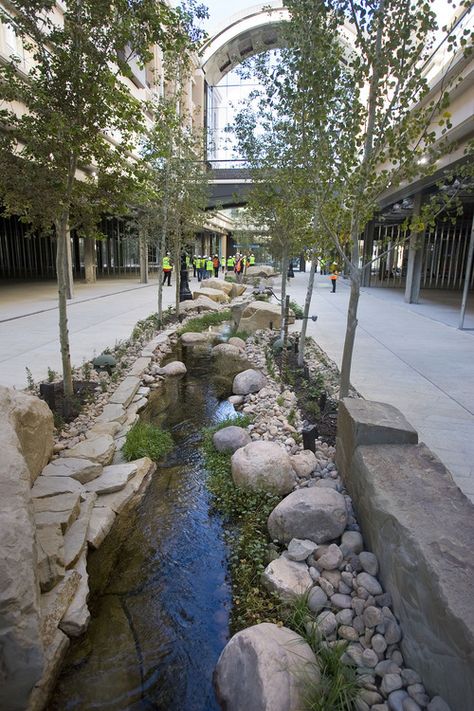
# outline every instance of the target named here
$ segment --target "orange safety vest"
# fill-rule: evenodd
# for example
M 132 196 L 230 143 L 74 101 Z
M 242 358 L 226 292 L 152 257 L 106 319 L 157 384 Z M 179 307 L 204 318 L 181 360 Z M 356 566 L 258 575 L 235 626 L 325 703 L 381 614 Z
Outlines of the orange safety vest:
M 338 277 L 337 273 L 332 273 L 330 276 L 330 280 L 337 280 Z

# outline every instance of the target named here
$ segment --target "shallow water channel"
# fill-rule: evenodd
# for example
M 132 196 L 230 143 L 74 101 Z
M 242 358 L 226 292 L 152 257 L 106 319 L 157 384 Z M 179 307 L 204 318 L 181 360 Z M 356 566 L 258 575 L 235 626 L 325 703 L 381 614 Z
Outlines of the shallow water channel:
M 212 687 L 212 674 L 218 657 L 228 638 L 228 622 L 231 600 L 227 571 L 227 554 L 221 517 L 210 512 L 210 498 L 206 488 L 206 473 L 200 448 L 201 429 L 235 413 L 228 401 L 220 401 L 217 394 L 226 385 L 222 378 L 211 375 L 209 348 L 189 348 L 182 355 L 189 371 L 183 379 L 168 379 L 165 392 L 159 392 L 151 399 L 145 418 L 172 431 L 176 448 L 158 468 L 142 501 L 136 509 L 118 518 L 113 529 L 100 549 L 89 556 L 88 569 L 90 574 L 92 619 L 87 634 L 72 644 L 51 702 L 48 708 L 57 711 L 76 709 L 186 711 L 215 711 L 219 708 Z

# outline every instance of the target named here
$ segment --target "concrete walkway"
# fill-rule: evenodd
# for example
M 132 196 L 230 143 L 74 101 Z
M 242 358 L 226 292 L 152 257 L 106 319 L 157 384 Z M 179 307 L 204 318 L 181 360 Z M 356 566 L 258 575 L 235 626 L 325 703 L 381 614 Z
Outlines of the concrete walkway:
M 474 331 L 458 331 L 460 296 L 425 291 L 419 305 L 404 304 L 402 291 L 382 289 L 362 289 L 359 309 L 359 325 L 357 330 L 351 380 L 354 386 L 365 398 L 390 403 L 399 409 L 419 432 L 420 438 L 437 454 L 452 473 L 459 487 L 474 501 Z M 318 322 L 309 321 L 308 332 L 340 367 L 342 357 L 349 293 L 349 283 L 339 278 L 336 293 L 332 294 L 328 277 L 318 276 L 310 314 L 318 315 Z M 289 288 L 290 295 L 300 304 L 304 303 L 307 275 L 297 273 Z M 474 329 L 474 297 L 464 325 Z
M 58 341 L 59 337 L 57 297 L 55 282 L 4 285 L 0 286 L 0 384 L 22 388 L 26 386 L 26 366 L 30 369 L 35 380 L 45 379 L 48 367 L 59 372 L 61 365 Z M 136 322 L 156 311 L 157 295 L 157 281 L 154 277 L 148 285 L 142 285 L 135 279 L 105 280 L 92 285 L 76 284 L 74 298 L 68 302 L 68 317 L 72 364 L 76 367 L 120 341 L 129 337 Z M 170 289 L 167 285 L 163 290 L 163 308 L 174 304 L 174 278 Z
M 420 305 L 406 305 L 401 291 L 381 289 L 364 289 L 361 297 L 352 376 L 353 385 L 365 398 L 393 403 L 420 432 L 420 437 L 442 460 L 452 472 L 460 488 L 474 501 L 474 303 L 470 305 L 465 325 L 473 330 L 458 332 L 459 296 L 440 292 L 425 292 Z M 57 299 L 55 283 L 3 285 L 0 289 L 0 383 L 23 388 L 26 384 L 25 367 L 30 368 L 35 379 L 45 379 L 48 367 L 60 372 Z M 128 338 L 136 322 L 154 312 L 156 307 L 157 284 L 154 278 L 149 285 L 140 285 L 136 279 L 103 280 L 95 285 L 76 284 L 75 295 L 68 307 L 72 360 L 76 367 L 118 341 Z M 311 312 L 318 315 L 317 323 L 309 322 L 308 331 L 335 362 L 340 366 L 345 330 L 349 285 L 339 278 L 336 294 L 330 293 L 329 277 L 318 276 Z M 297 273 L 288 291 L 293 298 L 303 305 L 308 275 Z M 164 287 L 164 308 L 173 303 L 175 288 Z

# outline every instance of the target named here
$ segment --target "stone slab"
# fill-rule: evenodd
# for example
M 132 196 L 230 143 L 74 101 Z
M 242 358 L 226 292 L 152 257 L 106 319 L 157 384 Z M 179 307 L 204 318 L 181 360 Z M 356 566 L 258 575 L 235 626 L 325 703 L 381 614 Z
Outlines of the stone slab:
M 130 479 L 137 473 L 137 466 L 133 463 L 125 463 L 127 464 L 112 465 L 105 467 L 101 476 L 85 486 L 87 491 L 95 492 L 99 495 L 103 495 L 122 490 Z
M 121 424 L 125 421 L 126 417 L 126 412 L 123 406 L 119 404 L 109 403 L 104 406 L 102 413 L 96 418 L 96 423 L 102 423 L 117 422 Z
M 104 506 L 112 509 L 117 515 L 133 500 L 136 495 L 141 495 L 146 488 L 149 476 L 156 470 L 156 465 L 150 459 L 145 457 L 132 463 L 137 466 L 137 472 L 130 480 L 122 490 L 115 493 L 103 495 L 99 497 L 96 503 L 96 507 Z
M 44 476 L 40 475 L 36 480 L 32 488 L 31 493 L 32 497 L 37 499 L 45 497 L 52 497 L 60 494 L 75 493 L 81 494 L 84 490 L 83 485 L 71 477 L 65 476 Z
M 66 571 L 64 578 L 50 591 L 41 595 L 41 632 L 45 650 L 52 643 L 59 624 L 70 604 L 78 588 L 81 578 L 80 574 L 75 570 Z
M 109 506 L 98 506 L 97 501 L 91 514 L 87 536 L 87 541 L 90 547 L 96 549 L 100 546 L 110 531 L 116 518 L 116 514 Z
M 36 499 L 32 499 L 35 513 L 35 521 L 37 529 L 49 525 L 60 524 L 63 534 L 72 523 L 76 520 L 80 512 L 80 506 L 81 496 L 78 492 L 74 493 L 61 494 L 54 496 Z
M 112 404 L 121 404 L 126 409 L 131 402 L 141 384 L 140 378 L 133 376 L 127 376 L 119 385 L 108 401 Z
M 360 445 L 397 444 L 418 444 L 418 433 L 397 408 L 386 403 L 375 402 L 357 398 L 344 398 L 339 405 L 337 431 L 336 462 L 339 472 L 344 476 L 349 467 L 355 449 Z
M 34 687 L 29 700 L 27 711 L 44 711 L 47 705 L 50 696 L 53 690 L 69 646 L 69 638 L 64 633 L 57 629 L 49 645 L 45 650 L 45 666 L 42 677 Z
M 152 360 L 151 356 L 142 356 L 136 360 L 129 372 L 129 376 L 141 377 L 150 364 Z
M 87 568 L 87 549 L 85 549 L 79 558 L 74 568 L 79 574 L 81 578 L 75 594 L 59 624 L 60 629 L 70 637 L 75 637 L 79 636 L 85 632 L 88 626 L 90 619 L 90 613 L 87 604 L 89 593 L 89 586 Z
M 86 433 L 86 437 L 89 439 L 93 439 L 100 435 L 105 434 L 114 437 L 116 433 L 117 433 L 121 426 L 119 422 L 114 421 L 112 422 L 96 422 Z
M 473 555 L 474 533 L 474 506 L 456 486 L 449 472 L 435 455 L 423 444 L 413 445 L 363 445 L 355 451 L 351 473 L 346 479 L 346 485 L 353 499 L 364 537 L 370 550 L 378 557 L 380 565 L 379 577 L 384 587 L 392 595 L 394 611 L 400 621 L 404 636 L 401 643 L 407 665 L 418 671 L 430 695 L 440 694 L 454 711 L 474 708 L 474 562 Z
M 58 523 L 45 526 L 36 529 L 37 566 L 40 588 L 42 592 L 47 592 L 53 588 L 65 576 L 64 547 L 64 539 L 60 524 Z
M 68 458 L 77 458 L 88 459 L 98 463 L 104 466 L 111 463 L 115 451 L 115 447 L 113 439 L 110 435 L 98 435 L 97 437 L 84 440 L 73 447 L 63 452 L 63 457 Z
M 67 457 L 61 457 L 49 463 L 44 469 L 41 474 L 43 476 L 67 476 L 72 478 L 83 484 L 99 476 L 102 470 L 102 464 L 81 458 Z
M 71 568 L 75 564 L 86 544 L 88 528 L 91 515 L 97 496 L 96 492 L 91 492 L 84 495 L 84 500 L 81 505 L 81 511 L 79 516 L 66 533 L 64 537 L 65 561 L 66 568 Z

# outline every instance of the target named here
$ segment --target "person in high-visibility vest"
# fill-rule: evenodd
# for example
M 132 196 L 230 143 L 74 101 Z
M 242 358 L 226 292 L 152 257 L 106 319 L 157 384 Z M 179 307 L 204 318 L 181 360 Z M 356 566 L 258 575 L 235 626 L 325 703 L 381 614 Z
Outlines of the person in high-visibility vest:
M 336 291 L 336 286 L 338 275 L 337 269 L 335 269 L 331 272 L 330 277 L 329 277 L 332 283 L 332 292 L 330 293 L 335 293 Z
M 228 272 L 234 270 L 235 262 L 235 260 L 233 256 L 229 256 L 227 259 L 227 270 Z
M 223 274 L 225 271 L 226 265 L 226 261 L 224 257 L 222 256 L 220 260 L 221 270 Z
M 213 260 L 210 256 L 206 261 L 206 266 L 207 278 L 211 278 L 213 275 L 214 267 Z
M 196 260 L 196 261 L 197 274 L 198 282 L 201 282 L 203 278 L 203 258 L 202 256 L 198 256 Z
M 171 282 L 172 264 L 169 252 L 163 258 L 162 262 L 163 274 L 163 286 L 167 281 L 167 285 L 171 287 Z
M 251 266 L 255 265 L 255 257 L 253 253 L 252 252 L 249 256 L 249 265 Z
M 197 277 L 197 271 L 198 267 L 197 262 L 198 262 L 198 258 L 195 254 L 193 257 L 192 263 L 193 269 L 193 277 Z
M 217 278 L 219 275 L 219 266 L 220 262 L 219 258 L 217 254 L 215 254 L 212 260 L 213 264 L 214 277 Z

